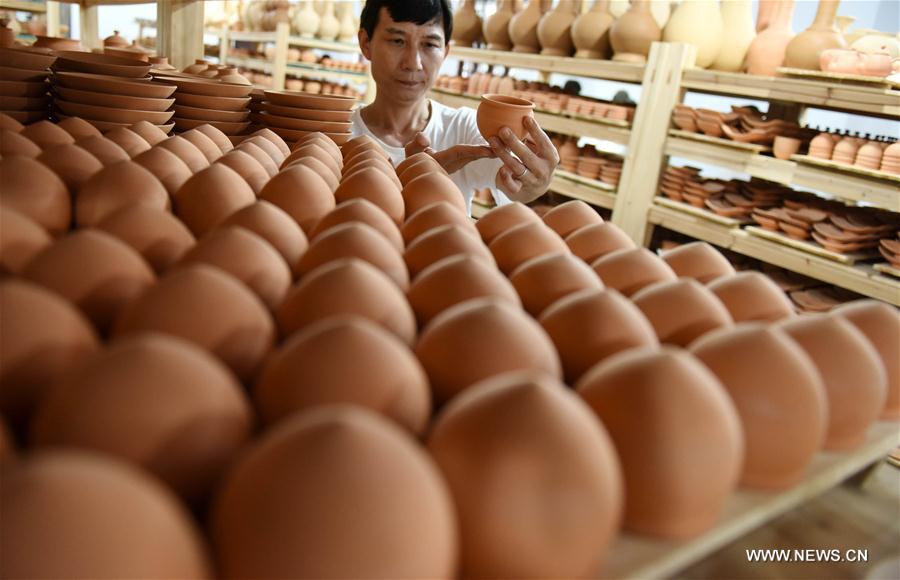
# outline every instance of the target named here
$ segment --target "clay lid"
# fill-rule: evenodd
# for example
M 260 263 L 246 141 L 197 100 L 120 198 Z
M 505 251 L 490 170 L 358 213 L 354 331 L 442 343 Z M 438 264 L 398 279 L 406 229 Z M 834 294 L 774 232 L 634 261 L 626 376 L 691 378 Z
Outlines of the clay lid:
M 117 47 L 126 47 L 129 45 L 128 40 L 121 36 L 119 31 L 115 30 L 113 35 L 104 38 L 103 43 L 104 46 Z

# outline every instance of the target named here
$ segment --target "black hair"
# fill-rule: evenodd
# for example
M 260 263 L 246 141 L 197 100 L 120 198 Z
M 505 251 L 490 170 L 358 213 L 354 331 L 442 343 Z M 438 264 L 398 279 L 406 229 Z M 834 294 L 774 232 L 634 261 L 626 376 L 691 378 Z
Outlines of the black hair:
M 360 28 L 366 31 L 371 40 L 378 23 L 381 7 L 387 8 L 388 12 L 393 20 L 399 22 L 410 22 L 419 25 L 435 22 L 443 25 L 445 44 L 450 42 L 453 27 L 452 16 L 448 0 L 366 0 L 360 19 Z

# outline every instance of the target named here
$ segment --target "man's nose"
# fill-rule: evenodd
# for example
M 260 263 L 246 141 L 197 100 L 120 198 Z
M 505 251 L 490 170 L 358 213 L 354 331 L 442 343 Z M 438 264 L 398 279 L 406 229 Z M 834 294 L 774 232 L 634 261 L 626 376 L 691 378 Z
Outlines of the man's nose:
M 411 43 L 404 50 L 402 64 L 404 70 L 411 71 L 418 71 L 422 69 L 422 62 L 420 53 L 418 47 Z

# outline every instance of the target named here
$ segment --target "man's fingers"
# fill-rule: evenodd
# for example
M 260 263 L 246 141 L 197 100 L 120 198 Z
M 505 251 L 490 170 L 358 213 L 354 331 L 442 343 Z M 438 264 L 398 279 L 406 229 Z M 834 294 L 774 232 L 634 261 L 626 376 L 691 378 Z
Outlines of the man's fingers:
M 509 128 L 505 127 L 499 131 L 499 136 L 503 144 L 516 155 L 523 164 L 532 169 L 538 167 L 539 159 Z
M 524 124 L 536 148 L 537 155 L 544 159 L 553 161 L 555 165 L 559 163 L 558 152 L 547 134 L 543 131 L 535 120 L 530 117 L 525 117 Z
M 512 175 L 521 175 L 528 169 L 525 165 L 510 153 L 510 152 L 496 137 L 492 137 L 491 142 L 494 153 L 504 162 L 504 168 L 510 169 Z
M 507 166 L 503 166 L 498 171 L 496 178 L 496 184 L 499 189 L 510 196 L 514 196 L 522 189 L 522 183 L 514 177 L 511 170 Z

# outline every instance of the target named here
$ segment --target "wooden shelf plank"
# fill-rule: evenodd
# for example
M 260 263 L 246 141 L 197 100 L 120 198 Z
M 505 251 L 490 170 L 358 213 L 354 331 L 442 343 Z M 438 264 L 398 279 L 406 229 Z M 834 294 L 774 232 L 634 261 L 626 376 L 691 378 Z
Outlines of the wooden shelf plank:
M 356 41 L 352 42 L 328 41 L 315 38 L 306 38 L 299 36 L 290 36 L 288 40 L 289 46 L 295 46 L 307 48 L 312 48 L 344 53 L 361 54 L 359 46 Z
M 238 66 L 242 68 L 261 71 L 272 75 L 273 67 L 272 63 L 261 59 L 238 57 L 228 55 L 226 58 L 226 63 Z
M 711 211 L 705 208 L 699 208 L 688 204 L 663 197 L 657 196 L 654 201 L 655 205 L 664 206 L 679 211 L 693 215 L 709 221 L 714 224 L 730 228 L 739 227 L 748 223 L 753 223 L 750 219 L 742 220 L 718 215 Z
M 680 138 L 712 144 L 723 147 L 736 149 L 745 152 L 756 154 L 771 151 L 771 147 L 757 144 L 740 142 L 727 139 L 714 137 L 701 133 L 692 132 L 678 129 L 670 129 L 669 134 Z
M 206 34 L 217 36 L 220 38 L 225 37 L 230 41 L 263 42 L 276 42 L 276 34 L 274 31 L 270 32 L 235 31 L 231 30 L 226 31 L 222 30 L 207 30 Z
M 465 47 L 451 46 L 450 57 L 468 61 L 514 68 L 521 68 L 606 80 L 635 83 L 641 83 L 643 78 L 643 65 L 604 60 L 546 56 L 538 54 L 515 53 L 510 51 L 502 51 Z
M 0 0 L 0 9 L 7 10 L 21 11 L 35 13 L 46 13 L 46 5 L 44 1 L 18 0 Z
M 750 234 L 761 237 L 778 244 L 782 244 L 813 255 L 827 259 L 845 265 L 855 265 L 856 262 L 874 258 L 878 253 L 874 249 L 868 252 L 864 252 L 849 254 L 839 253 L 827 250 L 822 246 L 811 240 L 798 240 L 788 237 L 785 233 L 768 230 L 758 226 L 750 226 L 745 230 Z
M 308 77 L 319 77 L 327 79 L 343 80 L 360 83 L 367 83 L 369 76 L 365 73 L 360 73 L 336 70 L 330 68 L 314 65 L 292 63 L 288 63 L 286 74 L 301 75 Z
M 607 209 L 612 209 L 615 204 L 615 189 L 608 185 L 601 182 L 580 177 L 575 174 L 557 169 L 550 185 L 550 190 L 561 195 L 574 199 L 578 199 L 590 204 Z
M 602 571 L 602 577 L 651 579 L 672 577 L 685 568 L 709 555 L 729 543 L 762 526 L 790 510 L 838 485 L 868 466 L 881 460 L 900 443 L 900 427 L 894 422 L 878 422 L 869 429 L 865 443 L 850 453 L 833 453 L 823 452 L 816 455 L 808 469 L 806 478 L 799 484 L 785 491 L 770 493 L 739 488 L 727 501 L 721 519 L 713 529 L 695 539 L 680 542 L 656 540 L 650 537 L 626 533 L 613 543 L 609 550 L 608 562 Z
M 630 136 L 630 129 L 622 121 L 608 120 L 595 120 L 591 121 L 573 118 L 558 114 L 542 112 L 535 112 L 535 118 L 543 129 L 549 131 L 577 137 L 586 137 L 609 141 L 620 144 L 627 144 Z M 432 98 L 448 106 L 455 107 L 461 107 L 465 106 L 477 109 L 480 101 L 476 97 L 434 89 L 429 93 Z
M 736 228 L 714 223 L 704 217 L 687 213 L 676 209 L 656 204 L 649 209 L 648 221 L 653 224 L 711 243 L 724 248 L 730 248 L 733 243 Z

